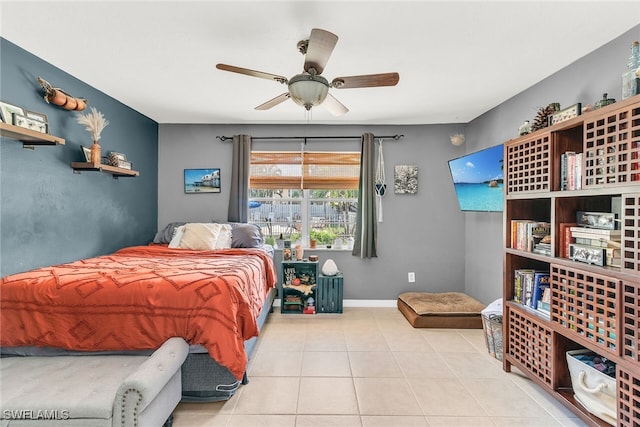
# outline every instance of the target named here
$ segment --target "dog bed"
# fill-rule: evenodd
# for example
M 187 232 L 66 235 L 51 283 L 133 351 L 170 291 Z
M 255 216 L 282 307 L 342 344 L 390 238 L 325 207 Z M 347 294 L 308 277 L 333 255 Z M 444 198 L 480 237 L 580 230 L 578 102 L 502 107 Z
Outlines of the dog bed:
M 481 312 L 486 306 L 473 298 L 463 293 L 454 292 L 436 293 L 408 292 L 399 295 L 397 302 L 398 309 L 414 328 L 443 328 L 466 329 L 482 329 L 482 323 Z

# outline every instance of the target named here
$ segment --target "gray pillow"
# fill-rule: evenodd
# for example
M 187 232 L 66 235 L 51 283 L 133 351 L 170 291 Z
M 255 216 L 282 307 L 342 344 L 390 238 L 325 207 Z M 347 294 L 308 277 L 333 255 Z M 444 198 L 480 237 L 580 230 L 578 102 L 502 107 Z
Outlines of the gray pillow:
M 165 226 L 163 230 L 159 231 L 154 238 L 153 243 L 169 243 L 173 237 L 175 232 L 175 228 L 186 224 L 186 222 L 172 222 Z
M 244 223 L 230 223 L 232 227 L 232 248 L 254 248 L 261 247 L 264 243 L 264 239 L 260 227 L 254 224 Z

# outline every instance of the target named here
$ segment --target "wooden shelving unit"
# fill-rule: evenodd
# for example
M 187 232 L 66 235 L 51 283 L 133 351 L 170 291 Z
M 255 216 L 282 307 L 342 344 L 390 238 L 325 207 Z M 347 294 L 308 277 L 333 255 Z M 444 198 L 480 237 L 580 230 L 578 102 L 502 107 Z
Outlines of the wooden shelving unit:
M 0 136 L 16 140 L 21 142 L 25 145 L 33 146 L 38 145 L 65 145 L 65 139 L 40 132 L 6 123 L 0 122 Z
M 503 369 L 508 372 L 515 366 L 591 426 L 609 426 L 607 422 L 592 414 L 575 399 L 566 357 L 567 350 L 589 349 L 616 363 L 617 426 L 640 427 L 640 95 L 639 95 L 504 143 L 505 145 L 505 185 L 503 281 L 504 313 L 503 320 L 504 346 Z M 621 267 L 586 265 L 561 256 L 560 223 L 576 222 L 576 211 L 611 212 L 616 204 L 620 204 L 622 244 Z M 521 268 L 541 269 L 550 271 L 551 299 L 551 315 L 546 317 L 514 301 L 514 271 Z M 527 219 L 550 222 L 552 255 L 547 256 L 510 248 L 511 220 Z M 582 190 L 561 191 L 561 155 L 568 151 L 582 153 Z
M 282 281 L 282 298 L 281 313 L 294 313 L 302 314 L 308 306 L 309 298 L 316 299 L 316 292 L 318 273 L 318 261 L 309 261 L 283 260 L 281 265 Z
M 135 177 L 139 176 L 139 171 L 121 168 L 105 164 L 95 164 L 87 162 L 72 162 L 71 166 L 76 172 L 85 171 L 98 171 L 111 174 L 114 177 Z

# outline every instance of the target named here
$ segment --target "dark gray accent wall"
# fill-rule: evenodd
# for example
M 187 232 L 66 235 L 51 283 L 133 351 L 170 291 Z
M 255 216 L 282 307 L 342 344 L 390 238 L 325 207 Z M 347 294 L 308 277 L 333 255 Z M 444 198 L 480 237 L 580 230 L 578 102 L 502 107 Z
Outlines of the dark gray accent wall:
M 66 144 L 58 146 L 37 146 L 34 151 L 23 149 L 21 143 L 8 138 L 0 138 L 0 276 L 40 267 L 110 253 L 122 247 L 147 243 L 154 238 L 157 220 L 157 204 L 158 124 L 105 94 L 4 39 L 0 37 L 0 99 L 27 109 L 46 114 L 50 123 L 51 133 L 66 139 Z M 140 177 L 115 179 L 109 174 L 86 171 L 76 175 L 69 165 L 73 161 L 83 161 L 80 145 L 89 146 L 92 142 L 90 134 L 76 122 L 76 113 L 45 103 L 42 90 L 37 81 L 38 75 L 75 96 L 88 98 L 89 104 L 103 113 L 110 124 L 104 129 L 101 141 L 103 156 L 112 151 L 123 152 L 140 172 Z
M 345 277 L 344 297 L 348 299 L 371 300 L 394 300 L 401 292 L 412 291 L 436 292 L 464 290 L 464 216 L 459 210 L 446 160 L 460 156 L 464 151 L 464 147 L 455 147 L 450 143 L 449 136 L 464 129 L 462 125 L 398 126 L 324 126 L 323 125 L 283 126 L 251 125 L 236 126 L 196 125 L 160 125 L 159 135 L 158 224 L 160 228 L 172 221 L 195 221 L 226 220 L 229 197 L 229 182 L 232 152 L 230 143 L 223 143 L 215 138 L 220 135 L 247 134 L 258 136 L 348 136 L 371 132 L 377 135 L 405 134 L 404 138 L 398 141 L 390 140 L 383 142 L 388 191 L 383 198 L 383 222 L 378 224 L 378 258 L 366 259 L 355 258 L 349 252 L 327 251 L 307 251 L 319 254 L 320 264 L 329 257 L 335 261 Z M 183 194 L 183 169 L 188 168 L 221 167 L 221 194 Z M 419 169 L 419 189 L 416 195 L 393 194 L 393 175 L 394 165 L 417 165 Z M 339 149 L 359 151 L 360 144 L 358 140 L 330 142 L 309 141 L 307 150 L 328 150 Z M 254 143 L 254 148 L 263 150 L 290 148 L 299 142 L 258 141 Z M 416 273 L 416 283 L 408 283 L 407 274 L 410 270 Z M 281 258 L 279 251 L 276 258 L 278 265 Z
M 579 102 L 584 105 L 597 102 L 607 92 L 608 97 L 620 100 L 622 91 L 621 78 L 622 74 L 626 70 L 632 42 L 640 39 L 640 25 L 639 25 L 586 56 L 571 64 L 562 70 L 501 104 L 468 124 L 466 143 L 468 152 L 495 145 L 517 137 L 519 126 L 527 119 L 533 121 L 538 109 L 552 102 L 559 102 L 562 109 Z M 502 295 L 503 217 L 499 214 L 467 213 L 465 217 L 465 238 L 466 242 L 464 254 L 465 286 L 466 293 L 484 301 L 496 299 Z

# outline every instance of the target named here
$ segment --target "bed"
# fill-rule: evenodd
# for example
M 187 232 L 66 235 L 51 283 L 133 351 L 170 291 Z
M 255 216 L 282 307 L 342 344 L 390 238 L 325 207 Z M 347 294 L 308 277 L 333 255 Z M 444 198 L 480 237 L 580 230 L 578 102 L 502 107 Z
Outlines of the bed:
M 127 247 L 111 254 L 48 267 L 40 268 L 2 278 L 0 298 L 0 344 L 3 356 L 14 355 L 106 354 L 149 354 L 171 337 L 182 336 L 190 345 L 190 353 L 183 367 L 183 401 L 211 401 L 229 399 L 241 383 L 247 383 L 246 367 L 258 335 L 273 302 L 277 278 L 273 260 L 273 249 L 263 244 L 259 228 L 249 225 L 231 224 L 215 227 L 209 224 L 200 224 L 194 228 L 201 232 L 204 228 L 219 229 L 219 233 L 197 235 L 192 232 L 191 224 L 172 223 L 159 232 L 151 245 Z M 176 237 L 183 242 L 195 236 L 195 248 L 172 245 Z M 246 239 L 247 230 L 253 234 L 249 243 L 237 243 L 241 235 Z M 224 230 L 230 231 L 227 243 L 222 245 Z

